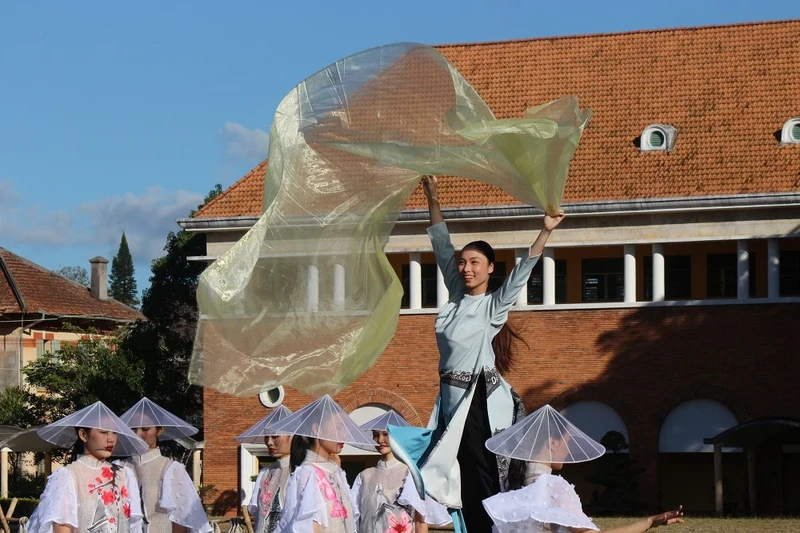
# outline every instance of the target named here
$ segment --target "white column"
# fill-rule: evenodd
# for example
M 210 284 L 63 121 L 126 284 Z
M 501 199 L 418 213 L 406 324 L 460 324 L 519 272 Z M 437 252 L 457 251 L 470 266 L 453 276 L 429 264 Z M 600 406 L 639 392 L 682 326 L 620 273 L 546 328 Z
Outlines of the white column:
M 542 255 L 543 267 L 543 305 L 553 305 L 556 303 L 555 290 L 556 283 L 555 268 L 554 249 L 552 248 L 545 247 Z
M 437 307 L 440 309 L 446 304 L 449 299 L 449 292 L 445 284 L 443 273 L 437 265 Z
M 200 449 L 193 450 L 193 469 L 192 473 L 193 483 L 195 488 L 199 488 L 201 484 L 202 480 L 201 474 L 202 472 L 202 453 Z
M 317 265 L 308 265 L 307 270 L 307 308 L 309 312 L 317 312 L 319 309 L 319 273 Z
M 421 254 L 417 252 L 408 254 L 410 258 L 409 273 L 409 304 L 410 309 L 422 309 L 422 295 Z
M 652 291 L 653 301 L 663 301 L 665 297 L 665 262 L 664 257 L 663 244 L 653 244 L 652 249 Z
M 334 264 L 333 273 L 333 291 L 334 309 L 340 311 L 344 309 L 345 305 L 345 272 L 344 265 L 336 263 L 338 264 Z
M 523 287 L 518 296 L 516 303 L 516 305 L 521 306 L 527 305 L 528 301 L 528 282 Z M 527 258 L 529 254 L 529 247 L 524 249 L 515 249 L 515 264 L 519 265 L 519 263 Z
M 768 298 L 778 298 L 780 294 L 780 264 L 779 243 L 778 239 L 773 238 L 768 240 Z
M 749 283 L 750 279 L 749 266 L 749 243 L 745 240 L 737 240 L 737 299 L 744 300 L 749 298 Z
M 252 476 L 258 473 L 253 467 L 253 462 L 255 457 L 244 445 L 240 445 L 239 461 L 240 483 L 240 489 L 239 493 L 242 498 L 240 505 L 243 505 L 249 502 L 254 488 L 255 482 L 251 480 Z
M 628 244 L 624 246 L 624 302 L 636 302 L 636 269 L 635 246 L 636 245 Z
M 0 452 L 0 461 L 2 461 L 2 465 L 0 467 L 0 497 L 4 498 L 8 498 L 8 478 L 9 466 L 8 462 L 10 449 L 8 448 L 3 448 Z

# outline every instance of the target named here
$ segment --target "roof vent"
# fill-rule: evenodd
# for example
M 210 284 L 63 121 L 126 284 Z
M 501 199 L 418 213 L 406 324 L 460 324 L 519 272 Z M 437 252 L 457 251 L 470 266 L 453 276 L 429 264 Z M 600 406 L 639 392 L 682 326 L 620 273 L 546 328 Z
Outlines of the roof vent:
M 661 124 L 651 124 L 645 128 L 641 136 L 640 145 L 640 151 L 644 152 L 651 151 L 671 151 L 674 146 L 677 134 L 677 129 L 673 126 Z
M 788 120 L 784 125 L 781 132 L 781 145 L 800 144 L 800 117 L 796 117 Z

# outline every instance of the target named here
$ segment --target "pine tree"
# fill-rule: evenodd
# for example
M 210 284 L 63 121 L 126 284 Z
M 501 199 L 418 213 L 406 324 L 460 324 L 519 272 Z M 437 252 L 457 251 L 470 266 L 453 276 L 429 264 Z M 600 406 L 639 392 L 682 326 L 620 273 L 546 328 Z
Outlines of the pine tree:
M 113 258 L 109 280 L 109 296 L 120 302 L 130 306 L 136 306 L 140 303 L 137 294 L 137 287 L 132 257 L 130 253 L 125 233 L 123 232 L 117 255 Z

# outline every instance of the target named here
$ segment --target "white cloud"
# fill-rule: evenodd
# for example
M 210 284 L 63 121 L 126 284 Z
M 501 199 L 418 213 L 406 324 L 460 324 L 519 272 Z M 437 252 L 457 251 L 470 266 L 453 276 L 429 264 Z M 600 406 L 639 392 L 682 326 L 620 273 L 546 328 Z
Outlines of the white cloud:
M 249 163 L 262 160 L 267 157 L 269 149 L 269 133 L 259 129 L 249 129 L 237 123 L 227 122 L 223 127 L 221 131 L 221 138 L 224 148 L 224 153 L 227 158 L 238 161 L 243 161 Z
M 186 216 L 203 201 L 204 195 L 186 191 L 170 191 L 154 186 L 143 195 L 127 194 L 83 203 L 73 208 L 46 210 L 37 204 L 19 205 L 0 210 L 0 234 L 6 244 L 19 243 L 39 245 L 55 250 L 76 247 L 91 249 L 93 255 L 115 254 L 123 231 L 125 232 L 134 261 L 139 265 L 148 265 L 152 259 L 163 254 L 163 248 L 168 232 L 180 230 L 174 220 Z

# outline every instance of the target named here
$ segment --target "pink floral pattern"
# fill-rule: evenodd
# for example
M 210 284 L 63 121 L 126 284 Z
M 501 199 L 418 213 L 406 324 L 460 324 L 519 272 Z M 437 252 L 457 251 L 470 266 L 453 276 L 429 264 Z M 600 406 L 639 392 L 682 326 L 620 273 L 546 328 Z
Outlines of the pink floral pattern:
M 323 470 L 317 467 L 314 467 L 316 472 L 316 479 L 318 487 L 327 501 L 331 502 L 331 508 L 330 518 L 337 518 L 348 519 L 348 512 L 346 508 L 339 500 L 335 491 Z
M 413 525 L 409 516 L 404 510 L 399 518 L 392 513 L 389 517 L 389 528 L 383 533 L 412 533 Z

